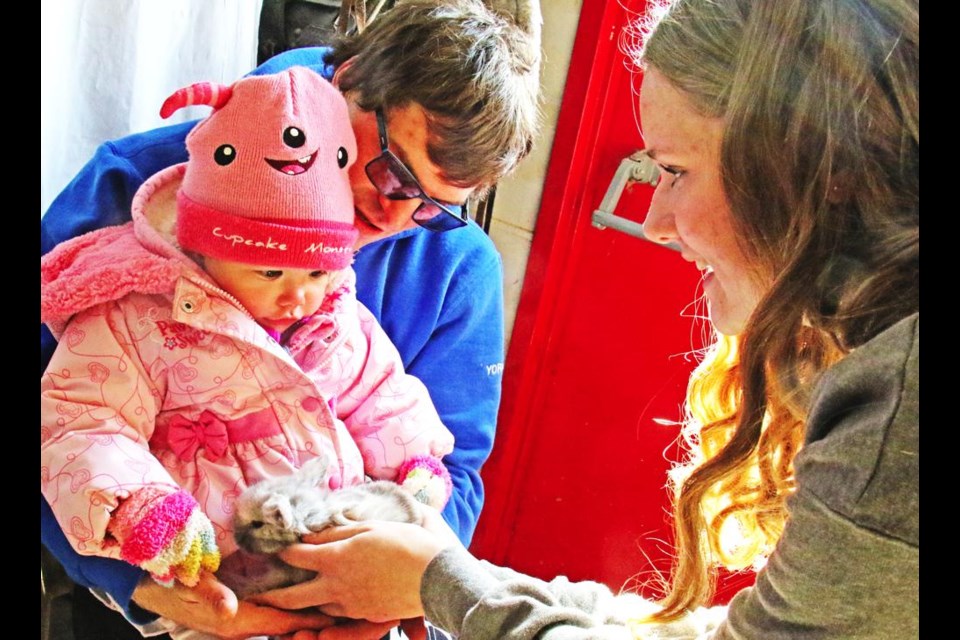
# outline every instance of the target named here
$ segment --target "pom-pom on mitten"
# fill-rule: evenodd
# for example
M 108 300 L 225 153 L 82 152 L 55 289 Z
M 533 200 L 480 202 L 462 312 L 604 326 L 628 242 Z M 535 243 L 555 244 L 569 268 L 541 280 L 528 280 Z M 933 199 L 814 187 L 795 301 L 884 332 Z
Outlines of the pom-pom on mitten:
M 213 526 L 192 495 L 182 490 L 171 492 L 156 487 L 148 487 L 136 491 L 115 510 L 107 530 L 120 544 L 121 558 L 148 571 L 157 582 L 171 587 L 175 580 L 192 587 L 198 583 L 201 570 L 216 571 L 220 563 L 220 554 L 216 544 Z
M 433 456 L 419 455 L 408 460 L 400 467 L 397 482 L 420 502 L 440 510 L 444 508 L 452 492 L 452 483 L 449 472 L 441 460 Z

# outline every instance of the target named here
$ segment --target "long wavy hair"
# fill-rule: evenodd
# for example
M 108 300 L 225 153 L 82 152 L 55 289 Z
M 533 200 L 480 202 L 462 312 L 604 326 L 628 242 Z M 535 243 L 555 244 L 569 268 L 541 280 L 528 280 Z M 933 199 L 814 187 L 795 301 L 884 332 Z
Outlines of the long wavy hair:
M 676 555 L 669 588 L 656 619 L 670 619 L 712 598 L 717 565 L 739 570 L 762 560 L 774 547 L 786 523 L 785 499 L 794 489 L 793 461 L 803 442 L 809 396 L 821 372 L 919 306 L 919 0 L 681 0 L 657 5 L 628 29 L 627 51 L 639 67 L 652 66 L 687 96 L 702 116 L 723 118 L 722 180 L 742 250 L 772 283 L 737 337 L 718 336 L 688 384 L 685 436 L 689 457 L 674 471 Z

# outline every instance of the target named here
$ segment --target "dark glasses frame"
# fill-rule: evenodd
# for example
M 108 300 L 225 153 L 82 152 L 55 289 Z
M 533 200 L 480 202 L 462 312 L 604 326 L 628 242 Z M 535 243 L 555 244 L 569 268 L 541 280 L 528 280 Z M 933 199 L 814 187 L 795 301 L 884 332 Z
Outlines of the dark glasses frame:
M 394 201 L 418 198 L 422 201 L 412 215 L 414 222 L 428 230 L 440 232 L 460 228 L 468 224 L 469 216 L 467 206 L 441 202 L 426 194 L 419 182 L 410 169 L 394 154 L 389 150 L 385 115 L 380 107 L 375 110 L 378 127 L 381 153 L 365 165 L 365 171 L 371 182 L 384 197 Z

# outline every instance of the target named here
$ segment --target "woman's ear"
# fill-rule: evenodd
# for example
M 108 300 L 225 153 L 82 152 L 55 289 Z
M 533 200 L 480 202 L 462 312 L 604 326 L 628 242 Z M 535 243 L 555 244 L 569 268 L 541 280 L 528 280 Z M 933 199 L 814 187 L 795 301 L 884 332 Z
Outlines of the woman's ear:
M 342 63 L 335 71 L 331 80 L 331 82 L 336 88 L 340 89 L 340 82 L 342 75 L 353 63 L 355 57 L 351 57 Z

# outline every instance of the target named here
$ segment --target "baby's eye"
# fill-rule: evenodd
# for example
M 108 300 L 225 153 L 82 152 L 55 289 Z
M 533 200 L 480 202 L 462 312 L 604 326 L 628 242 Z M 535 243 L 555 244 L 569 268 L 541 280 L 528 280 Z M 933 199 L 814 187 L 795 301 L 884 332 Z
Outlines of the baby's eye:
M 310 277 L 316 279 L 326 275 L 328 271 L 319 270 L 318 270 L 310 272 Z
M 266 278 L 271 280 L 275 280 L 283 275 L 283 270 L 266 270 L 259 273 Z

